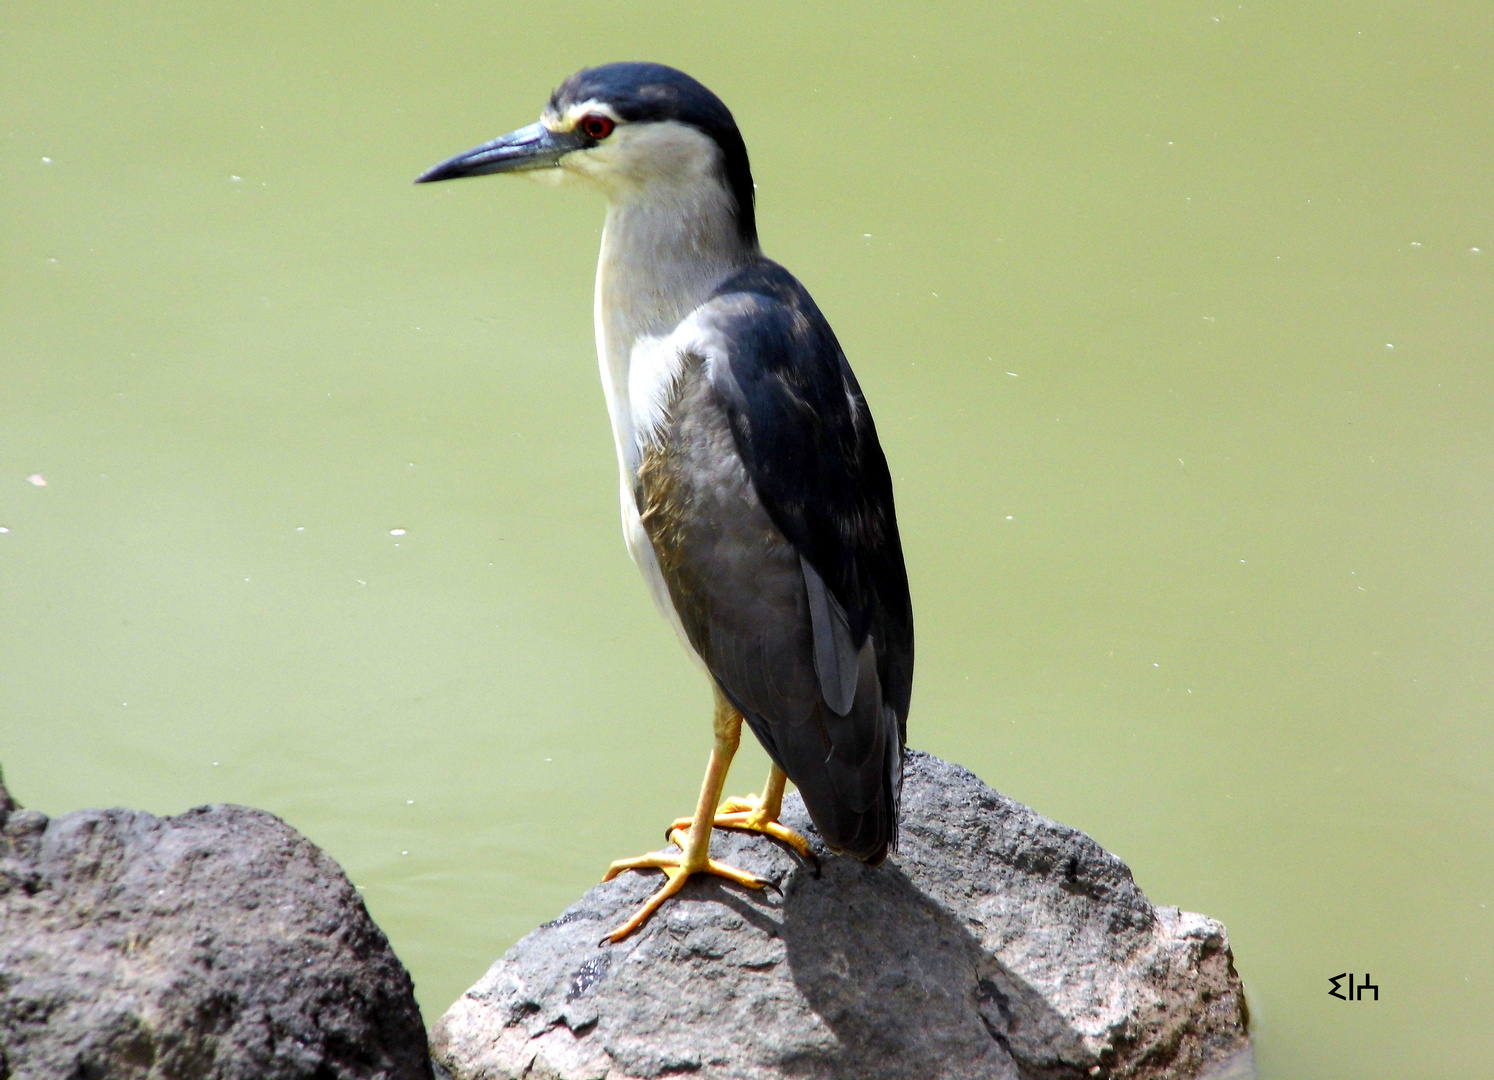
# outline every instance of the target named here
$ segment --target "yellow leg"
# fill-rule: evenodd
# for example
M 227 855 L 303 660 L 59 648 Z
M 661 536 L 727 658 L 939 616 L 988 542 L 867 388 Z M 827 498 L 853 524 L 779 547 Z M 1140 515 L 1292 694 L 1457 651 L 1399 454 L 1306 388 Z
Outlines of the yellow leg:
M 702 872 L 714 874 L 750 888 L 761 889 L 770 883 L 761 878 L 709 858 L 709 845 L 714 816 L 713 808 L 719 798 L 732 759 L 739 744 L 742 717 L 718 692 L 714 725 L 715 740 L 694 818 L 681 820 L 671 829 L 669 838 L 681 848 L 680 853 L 659 852 L 613 862 L 603 880 L 609 880 L 629 870 L 658 869 L 664 871 L 667 881 L 631 918 L 608 935 L 608 941 L 621 941 L 642 926 L 669 897 L 680 891 L 691 875 Z
M 810 857 L 809 843 L 802 835 L 787 828 L 779 823 L 783 795 L 787 780 L 786 774 L 775 764 L 771 766 L 762 797 L 754 793 L 744 797 L 728 797 L 717 809 L 713 822 L 714 827 L 738 829 L 757 832 L 788 844 L 803 857 Z M 669 827 L 671 832 L 691 824 L 690 819 L 678 819 Z

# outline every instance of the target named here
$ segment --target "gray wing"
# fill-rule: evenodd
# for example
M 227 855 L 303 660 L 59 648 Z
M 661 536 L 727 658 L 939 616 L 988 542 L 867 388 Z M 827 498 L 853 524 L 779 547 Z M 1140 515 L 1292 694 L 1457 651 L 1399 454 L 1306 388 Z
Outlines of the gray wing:
M 738 356 L 687 359 L 666 419 L 640 470 L 640 512 L 685 631 L 725 695 L 739 709 L 766 750 L 799 787 L 817 827 L 833 847 L 878 862 L 895 841 L 906 699 L 900 711 L 884 690 L 884 672 L 898 673 L 886 630 L 886 614 L 864 599 L 852 615 L 833 582 L 842 568 L 818 570 L 806 543 L 796 543 L 781 526 L 742 448 L 741 392 L 733 368 Z M 733 298 L 713 306 L 723 318 L 752 318 L 762 298 Z M 740 333 L 717 341 L 743 342 Z

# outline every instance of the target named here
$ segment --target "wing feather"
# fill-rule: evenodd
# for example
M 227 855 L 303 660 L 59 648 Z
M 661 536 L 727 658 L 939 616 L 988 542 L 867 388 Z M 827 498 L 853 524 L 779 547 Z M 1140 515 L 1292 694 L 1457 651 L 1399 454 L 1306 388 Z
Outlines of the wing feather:
M 815 668 L 824 701 L 835 715 L 844 716 L 850 711 L 860 676 L 861 658 L 852 640 L 850 628 L 843 608 L 827 589 L 823 580 L 801 553 L 800 558 L 813 631 Z
M 780 266 L 764 260 L 726 280 L 698 320 L 714 345 L 707 370 L 753 490 L 775 526 L 799 554 L 810 633 L 809 650 L 817 691 L 812 723 L 751 708 L 760 695 L 748 689 L 762 676 L 711 671 L 800 789 L 813 817 L 831 842 L 875 862 L 895 841 L 903 749 L 913 673 L 913 621 L 888 469 L 867 404 L 831 328 L 802 285 Z

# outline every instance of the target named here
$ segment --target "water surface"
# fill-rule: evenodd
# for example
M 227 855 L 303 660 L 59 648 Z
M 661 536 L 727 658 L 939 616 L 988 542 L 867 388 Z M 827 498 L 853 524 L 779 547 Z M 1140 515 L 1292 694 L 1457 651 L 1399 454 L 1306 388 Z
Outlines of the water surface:
M 764 246 L 810 286 L 856 364 L 894 470 L 920 636 L 911 740 L 1096 838 L 1127 861 L 1151 898 L 1222 918 L 1248 990 L 1267 1077 L 1478 1076 L 1492 1056 L 1494 448 L 1491 308 L 1494 12 L 1486 5 L 1132 3 L 947 7 L 739 5 L 52 4 L 15 0 L 0 25 L 0 659 L 0 756 L 20 800 L 47 811 L 122 804 L 170 814 L 207 801 L 250 802 L 285 816 L 344 864 L 412 972 L 431 1020 L 505 948 L 691 807 L 709 744 L 709 692 L 654 612 L 620 542 L 611 438 L 595 372 L 589 300 L 602 207 L 594 198 L 496 178 L 417 189 L 410 178 L 451 153 L 533 120 L 553 84 L 584 63 L 647 57 L 686 67 L 733 107 L 753 155 Z M 1382 1000 L 1350 1006 L 1327 996 L 1329 975 L 1372 973 Z M 744 750 L 731 789 L 757 789 L 767 759 Z

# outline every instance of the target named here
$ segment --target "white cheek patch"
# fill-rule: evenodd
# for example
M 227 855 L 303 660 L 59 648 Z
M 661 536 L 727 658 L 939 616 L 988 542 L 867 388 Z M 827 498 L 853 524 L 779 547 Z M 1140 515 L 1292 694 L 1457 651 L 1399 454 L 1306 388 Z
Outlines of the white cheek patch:
M 610 136 L 593 147 L 568 154 L 560 162 L 560 170 L 614 194 L 656 186 L 689 188 L 708 183 L 716 185 L 720 170 L 720 151 L 712 140 L 691 126 L 671 121 L 628 124 L 621 122 Z
M 608 148 L 612 168 L 640 181 L 655 180 L 673 180 L 677 182 L 692 182 L 715 176 L 719 169 L 720 152 L 714 141 L 693 127 L 671 121 L 620 127 L 611 138 Z
M 588 180 L 594 183 L 604 183 L 615 170 L 605 147 L 600 146 L 592 148 L 574 151 L 559 160 L 559 170 L 578 180 Z
M 609 143 L 604 142 L 594 147 L 573 151 L 562 157 L 553 167 L 528 172 L 529 178 L 547 186 L 566 186 L 577 184 L 584 186 L 606 186 L 607 179 L 615 170 L 608 153 Z M 546 110 L 540 118 L 540 123 L 551 132 L 566 133 L 574 131 L 580 119 L 587 114 L 599 114 L 609 118 L 621 126 L 623 122 L 609 106 L 594 99 L 572 105 L 562 115 Z
M 544 186 L 559 187 L 575 182 L 575 177 L 562 167 L 558 165 L 553 167 L 524 170 L 516 174 L 530 181 Z

